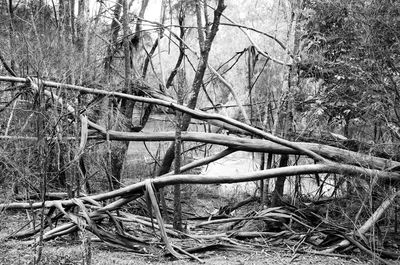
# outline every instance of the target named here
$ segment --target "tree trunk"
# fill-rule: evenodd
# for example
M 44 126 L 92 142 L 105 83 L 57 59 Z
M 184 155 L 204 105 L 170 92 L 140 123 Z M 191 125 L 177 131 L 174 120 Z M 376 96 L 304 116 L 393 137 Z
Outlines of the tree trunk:
M 14 23 L 14 16 L 15 18 L 14 12 L 13 1 L 11 0 L 9 0 L 8 6 L 9 18 L 10 19 L 9 26 L 9 45 L 11 57 L 10 63 L 11 69 L 15 74 L 16 72 L 15 53 L 15 42 Z
M 119 1 L 115 4 L 114 11 L 114 15 L 113 19 L 111 23 L 111 33 L 112 31 L 111 39 L 110 43 L 107 48 L 107 54 L 104 60 L 104 67 L 107 77 L 110 78 L 111 76 L 111 67 L 117 44 L 117 40 L 120 29 L 120 18 L 122 6 L 122 0 L 117 0 Z
M 63 0 L 65 1 L 60 1 L 59 10 L 60 25 L 61 29 L 60 31 L 62 37 L 66 37 L 68 43 L 74 42 L 75 40 L 75 36 L 74 29 L 75 31 L 74 19 L 75 1 L 73 0 Z
M 176 113 L 176 126 L 175 149 L 175 155 L 174 172 L 176 175 L 180 174 L 181 160 L 181 149 L 182 139 L 181 135 L 182 117 L 182 113 L 178 111 Z M 180 191 L 181 185 L 177 183 L 174 187 L 174 211 L 173 228 L 182 231 L 182 220 L 181 199 L 181 189 Z M 185 73 L 184 69 L 180 69 L 178 73 L 178 89 L 177 87 L 178 104 L 183 104 L 183 90 L 185 86 Z
M 267 180 L 264 180 L 264 186 L 263 190 L 264 192 L 263 194 L 261 203 L 264 205 L 267 205 L 268 203 L 269 184 L 269 179 L 265 179 Z M 271 169 L 272 167 L 272 163 L 274 156 L 272 153 L 268 153 L 267 160 L 266 169 Z
M 286 176 L 282 176 L 278 177 L 275 184 L 275 188 L 273 193 L 271 205 L 273 207 L 281 206 L 282 205 L 282 201 L 284 190 L 284 186 L 286 178 Z M 282 155 L 280 160 L 279 167 L 279 168 L 288 166 L 289 156 L 287 155 Z
M 223 0 L 219 0 L 217 8 L 214 13 L 214 21 L 212 25 L 211 32 L 207 35 L 207 39 L 205 41 L 202 30 L 201 20 L 198 20 L 198 26 L 200 50 L 201 55 L 199 60 L 192 85 L 191 97 L 189 99 L 187 105 L 188 108 L 193 109 L 196 107 L 200 89 L 202 85 L 203 79 L 207 65 L 209 53 L 211 49 L 212 43 L 217 32 L 219 25 L 220 18 L 224 9 L 225 9 L 224 2 Z M 157 174 L 159 176 L 168 172 L 171 166 L 171 164 L 174 158 L 174 146 L 170 144 L 170 146 L 167 150 L 163 160 L 162 166 Z M 182 132 L 187 131 L 190 124 L 191 117 L 186 114 L 183 116 L 182 127 Z
M 88 6 L 85 0 L 79 0 L 78 9 L 78 16 L 76 30 L 76 40 L 75 44 L 77 48 L 78 52 L 84 52 L 86 51 L 86 47 L 87 37 L 86 31 L 88 27 L 87 22 L 88 24 L 87 18 L 88 10 Z M 85 58 L 85 55 L 82 57 Z
M 121 180 L 123 167 L 126 156 L 127 151 L 129 147 L 129 141 L 121 143 L 112 143 L 111 152 L 111 170 L 113 179 L 112 183 L 114 189 L 118 189 L 121 185 Z M 128 94 L 132 94 L 130 83 L 131 74 L 129 43 L 129 39 L 124 37 L 123 43 L 124 49 L 124 92 Z M 122 100 L 121 105 L 121 111 L 127 120 L 128 121 L 129 131 L 131 131 L 132 110 L 131 106 L 133 103 L 126 100 Z M 128 36 L 129 32 L 128 25 L 128 19 L 127 0 L 122 0 L 123 18 L 123 30 L 124 36 Z
M 288 95 L 282 105 L 281 113 L 278 113 L 277 123 L 275 126 L 281 134 L 283 138 L 293 134 L 293 118 L 294 116 L 293 99 L 292 95 L 298 91 L 298 78 L 296 61 L 295 63 L 294 59 L 292 64 L 287 71 L 287 91 L 286 89 L 285 80 L 283 87 L 283 93 Z M 288 47 L 292 50 L 294 54 L 297 54 L 299 46 L 298 21 L 301 12 L 302 0 L 296 0 L 291 2 L 291 7 L 287 10 L 290 15 L 287 37 L 288 41 Z M 272 200 L 272 207 L 282 205 L 282 200 L 286 176 L 282 176 L 277 178 Z M 281 156 L 279 167 L 283 167 L 287 166 L 289 157 L 286 155 Z
M 266 200 L 266 192 L 264 191 L 265 187 L 265 183 L 263 183 L 267 180 L 260 180 L 259 184 L 260 192 L 260 201 L 263 205 Z M 261 153 L 260 162 L 260 170 L 264 170 L 265 166 L 265 153 Z

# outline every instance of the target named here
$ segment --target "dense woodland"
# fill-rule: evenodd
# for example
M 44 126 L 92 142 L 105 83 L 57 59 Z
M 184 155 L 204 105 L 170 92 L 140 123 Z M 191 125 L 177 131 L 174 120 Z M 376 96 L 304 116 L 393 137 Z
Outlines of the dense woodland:
M 282 239 L 297 252 L 310 247 L 320 254 L 344 256 L 361 254 L 374 262 L 389 264 L 400 258 L 398 230 L 398 202 L 400 174 L 400 39 L 400 2 L 391 0 L 266 0 L 262 1 L 204 0 L 130 0 L 96 1 L 2 0 L 0 7 L 0 218 L 18 210 L 28 221 L 11 233 L 2 236 L 1 243 L 11 240 L 28 241 L 32 250 L 32 264 L 40 264 L 46 243 L 59 237 L 80 240 L 85 247 L 82 264 L 92 264 L 91 248 L 94 235 L 105 244 L 143 254 L 163 252 L 177 259 L 189 258 L 201 261 L 194 253 L 210 250 L 248 248 L 243 242 L 261 237 L 269 244 Z M 251 197 L 239 196 L 223 205 L 222 197 L 216 212 L 206 214 L 186 206 L 197 204 L 196 194 L 205 193 L 211 205 L 221 195 L 211 188 L 214 184 L 252 182 L 257 187 Z M 206 166 L 240 151 L 247 152 L 258 168 L 243 174 L 203 174 Z M 156 117 L 162 117 L 170 124 L 165 127 L 147 124 Z M 318 188 L 312 193 L 304 192 L 304 183 L 311 183 Z M 137 151 L 137 143 L 143 142 L 148 150 Z M 158 143 L 158 148 L 147 148 L 149 143 Z M 139 159 L 150 155 L 151 162 Z M 287 189 L 288 182 L 294 183 L 294 188 Z

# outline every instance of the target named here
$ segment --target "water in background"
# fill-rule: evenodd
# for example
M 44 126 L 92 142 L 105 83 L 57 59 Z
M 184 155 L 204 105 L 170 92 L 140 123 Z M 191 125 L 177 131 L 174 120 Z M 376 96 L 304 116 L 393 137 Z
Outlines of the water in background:
M 128 177 L 131 183 L 151 177 L 155 166 L 154 158 L 161 158 L 171 142 L 131 142 L 129 147 L 126 168 L 135 173 L 135 179 L 128 171 L 124 175 Z M 239 151 L 232 154 L 208 165 L 199 170 L 202 174 L 210 176 L 226 175 L 233 176 L 259 170 L 260 154 Z M 302 176 L 300 184 L 301 194 L 313 197 L 321 192 L 324 196 L 330 196 L 334 189 L 334 180 L 330 177 L 325 182 L 320 192 L 314 175 L 310 176 Z M 220 184 L 218 189 L 221 196 L 232 197 L 239 195 L 254 195 L 257 190 L 257 182 L 245 182 L 247 183 L 224 184 Z M 173 122 L 174 117 L 172 115 L 161 114 L 157 115 L 152 115 L 143 131 L 147 132 L 176 131 Z M 294 195 L 296 176 L 286 178 L 284 194 Z M 193 131 L 205 131 L 207 128 L 200 123 L 192 124 L 190 129 Z M 203 157 L 204 153 L 199 151 L 186 154 L 190 160 Z M 211 149 L 207 155 L 211 155 L 222 150 L 223 147 L 216 146 Z M 272 178 L 269 182 L 269 189 L 271 192 L 274 188 L 274 182 Z M 325 178 L 326 174 L 319 174 L 321 181 Z M 192 143 L 185 143 L 186 150 Z M 311 161 L 302 161 L 308 163 Z

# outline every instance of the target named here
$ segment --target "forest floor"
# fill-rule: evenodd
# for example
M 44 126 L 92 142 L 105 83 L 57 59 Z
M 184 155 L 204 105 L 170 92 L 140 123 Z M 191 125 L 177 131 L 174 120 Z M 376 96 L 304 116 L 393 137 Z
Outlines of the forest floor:
M 293 246 L 282 241 L 279 245 L 260 242 L 258 246 L 246 248 L 236 249 L 228 250 L 215 250 L 193 254 L 207 264 L 217 265 L 244 264 L 271 264 L 275 265 L 288 264 L 326 264 L 330 265 L 365 264 L 376 264 L 380 262 L 371 260 L 371 257 L 359 252 L 353 252 L 348 256 L 343 255 L 331 256 L 316 254 L 314 249 L 301 247 L 295 254 Z M 2 211 L 0 215 L 0 265 L 17 264 L 31 264 L 35 254 L 35 249 L 28 241 L 18 240 L 7 240 L 7 237 L 21 230 L 25 230 L 28 219 L 25 211 Z M 104 265 L 113 264 L 118 265 L 139 264 L 174 264 L 178 265 L 189 264 L 200 264 L 195 260 L 176 260 L 166 255 L 162 248 L 153 248 L 158 250 L 148 255 L 143 255 L 113 247 L 93 239 L 91 247 L 92 265 Z M 231 202 L 234 198 L 226 198 L 216 195 L 219 185 L 213 186 L 192 185 L 183 187 L 184 210 L 202 216 L 208 216 L 212 212 Z M 45 242 L 41 259 L 41 264 L 52 264 L 73 265 L 81 264 L 84 257 L 84 246 L 82 241 L 72 240 L 70 235 Z M 258 204 L 254 203 L 241 207 L 241 211 L 246 212 L 256 209 Z M 392 262 L 400 265 L 400 262 Z M 240 199 L 237 195 L 235 200 Z
M 210 251 L 196 255 L 205 262 L 204 264 L 220 265 L 271 264 L 277 265 L 286 264 L 326 264 L 330 265 L 371 264 L 375 263 L 371 261 L 364 261 L 355 257 L 346 259 L 338 257 L 331 257 L 308 254 L 297 254 L 293 255 L 288 249 L 276 248 L 262 249 L 264 250 L 243 252 L 231 251 Z M 176 260 L 166 257 L 160 253 L 160 255 L 150 257 L 139 256 L 134 253 L 111 248 L 101 243 L 93 243 L 92 248 L 92 264 L 97 265 L 107 265 L 112 264 L 119 265 L 166 264 L 182 265 L 187 264 L 201 264 L 197 261 L 193 260 Z M 79 242 L 73 243 L 65 240 L 63 241 L 54 241 L 45 243 L 41 260 L 43 264 L 52 264 L 73 265 L 82 264 L 82 246 Z M 21 265 L 29 264 L 33 260 L 34 254 L 32 248 L 18 241 L 0 242 L 0 264 Z
M 218 265 L 243 264 L 272 264 L 276 265 L 285 264 L 326 264 L 330 265 L 349 264 L 378 264 L 366 259 L 362 256 L 337 257 L 323 256 L 310 253 L 299 253 L 293 254 L 289 247 L 277 247 L 266 244 L 263 248 L 251 249 L 243 251 L 239 250 L 223 251 L 210 251 L 194 254 L 208 264 Z M 24 213 L 11 211 L 6 213 L 4 212 L 0 214 L 0 264 L 22 264 L 31 264 L 34 256 L 34 249 L 27 241 L 15 240 L 5 240 L 7 236 L 13 233 L 27 221 Z M 163 252 L 150 254 L 146 256 L 112 247 L 100 242 L 92 242 L 92 264 L 97 265 L 105 265 L 114 264 L 118 265 L 139 264 L 174 264 L 178 265 L 189 264 L 200 264 L 195 260 L 176 260 L 165 256 Z M 45 243 L 41 260 L 43 264 L 58 264 L 69 265 L 82 264 L 84 249 L 82 242 L 71 240 L 70 235 L 65 237 L 50 241 Z

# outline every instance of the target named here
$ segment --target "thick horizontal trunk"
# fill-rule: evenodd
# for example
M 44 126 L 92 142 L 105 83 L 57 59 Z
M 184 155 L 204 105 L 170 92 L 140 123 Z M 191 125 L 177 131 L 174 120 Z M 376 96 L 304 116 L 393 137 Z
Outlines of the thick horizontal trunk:
M 333 173 L 355 175 L 359 175 L 376 176 L 380 178 L 400 180 L 400 173 L 391 173 L 335 163 L 328 163 L 326 164 L 321 164 L 294 166 L 264 170 L 238 175 L 218 175 L 214 176 L 196 175 L 175 175 L 159 177 L 151 180 L 156 189 L 177 184 L 210 184 L 233 183 L 246 182 L 274 178 L 282 176 L 289 176 L 306 174 L 327 173 Z M 145 181 L 143 181 L 117 190 L 80 198 L 90 202 L 91 200 L 102 201 L 113 198 L 121 197 L 122 198 L 105 207 L 108 210 L 113 210 L 130 201 L 130 198 L 134 198 L 144 193 L 145 187 Z M 42 207 L 42 201 L 35 203 L 16 203 L 0 204 L 0 210 L 5 209 L 34 209 Z M 61 204 L 65 207 L 69 205 L 75 205 L 73 200 L 68 200 L 46 201 L 44 206 L 48 208 Z
M 246 138 L 228 135 L 212 133 L 192 132 L 184 132 L 182 135 L 182 141 L 209 143 L 210 144 L 216 144 L 228 147 L 236 151 L 242 151 L 279 154 L 302 155 L 300 151 L 271 142 L 267 140 Z M 381 170 L 390 169 L 394 169 L 400 167 L 400 162 L 343 149 L 327 145 L 305 142 L 294 142 L 298 145 L 308 149 L 326 158 L 339 163 L 343 163 Z M 174 141 L 174 132 L 135 133 L 114 131 L 107 131 L 110 140 L 123 141 Z M 0 136 L 0 140 L 24 140 L 33 141 L 38 139 L 35 137 L 24 137 Z M 106 134 L 98 136 L 90 136 L 89 139 L 105 139 Z M 69 140 L 76 140 L 75 136 L 70 138 L 65 138 Z
M 232 149 L 244 151 L 266 153 L 283 154 L 300 155 L 305 154 L 300 151 L 266 140 L 260 139 L 253 139 L 227 135 L 211 133 L 193 132 L 182 132 L 182 140 L 184 141 L 199 142 L 226 146 Z M 336 162 L 383 170 L 389 168 L 400 167 L 400 162 L 346 150 L 331 146 L 313 143 L 299 142 L 295 142 L 295 144 L 312 151 L 324 157 Z M 174 141 L 175 133 L 173 132 L 136 133 L 121 132 L 108 130 L 107 132 L 111 140 L 132 141 Z M 103 139 L 105 135 L 98 137 Z
M 233 127 L 239 130 L 246 131 L 251 134 L 297 150 L 303 153 L 317 161 L 324 161 L 325 159 L 319 155 L 307 149 L 301 147 L 292 142 L 275 136 L 262 130 L 228 117 L 217 114 L 211 114 L 196 109 L 192 109 L 182 105 L 178 104 L 174 101 L 164 96 L 167 100 L 163 100 L 156 98 L 149 98 L 125 94 L 126 93 L 112 92 L 91 88 L 53 82 L 34 79 L 34 82 L 40 83 L 48 87 L 54 87 L 67 89 L 86 93 L 106 95 L 141 102 L 159 105 L 184 113 L 196 119 L 205 120 L 210 123 L 217 121 L 223 125 L 225 124 L 229 127 Z M 0 81 L 31 83 L 33 79 L 29 78 L 23 78 L 0 76 Z M 107 133 L 103 128 L 92 122 L 88 121 L 89 126 L 105 133 Z M 49 91 L 45 91 L 46 96 L 60 98 Z M 145 91 L 155 97 L 159 97 L 159 93 L 153 93 L 153 90 Z M 73 111 L 68 110 L 73 114 Z

